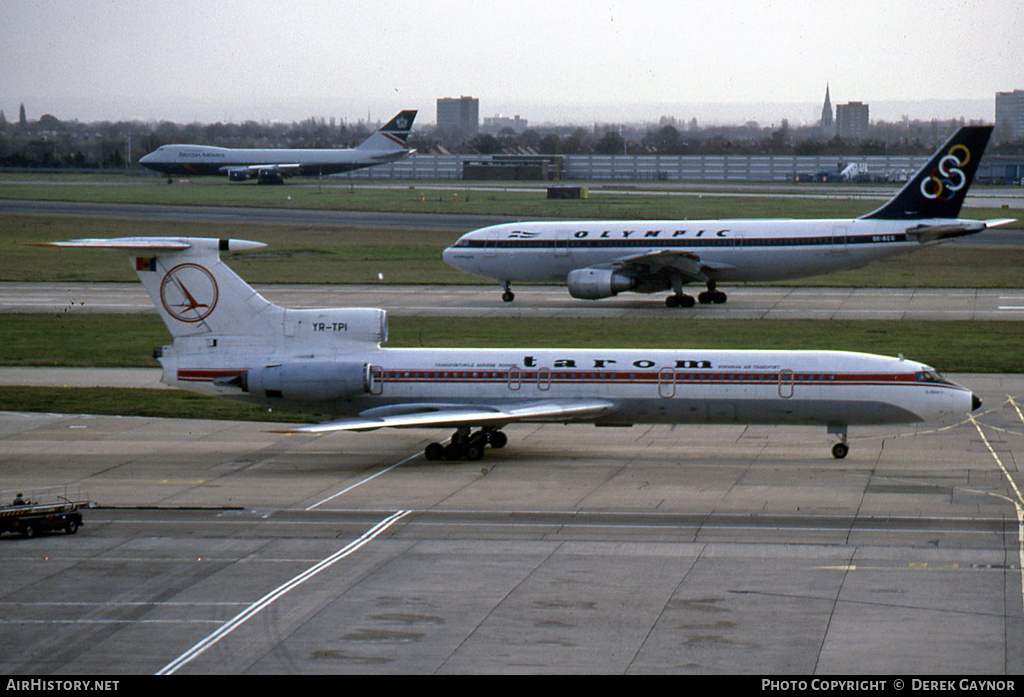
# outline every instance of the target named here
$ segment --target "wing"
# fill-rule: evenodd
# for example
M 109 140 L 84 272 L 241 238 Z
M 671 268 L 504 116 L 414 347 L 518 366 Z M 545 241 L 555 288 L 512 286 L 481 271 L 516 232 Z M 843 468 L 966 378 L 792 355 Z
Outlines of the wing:
M 392 405 L 366 410 L 356 416 L 308 426 L 296 427 L 285 432 L 318 434 L 338 431 L 365 431 L 388 427 L 498 426 L 518 421 L 544 421 L 563 422 L 592 419 L 614 412 L 617 407 L 613 401 L 597 399 L 560 399 L 556 400 L 537 400 L 490 405 L 453 403 L 412 403 Z
M 295 163 L 283 163 L 279 164 L 235 165 L 221 167 L 219 171 L 227 174 L 230 179 L 235 180 L 244 180 L 259 176 L 261 172 L 267 172 L 274 171 L 279 172 L 282 176 L 295 174 L 300 170 L 302 165 Z
M 707 272 L 734 269 L 733 265 L 702 260 L 700 256 L 692 252 L 669 250 L 659 250 L 648 253 L 620 258 L 607 264 L 601 265 L 594 268 L 610 268 L 634 276 L 652 276 L 663 275 L 667 273 L 680 274 L 686 282 L 697 282 L 706 283 L 709 279 Z

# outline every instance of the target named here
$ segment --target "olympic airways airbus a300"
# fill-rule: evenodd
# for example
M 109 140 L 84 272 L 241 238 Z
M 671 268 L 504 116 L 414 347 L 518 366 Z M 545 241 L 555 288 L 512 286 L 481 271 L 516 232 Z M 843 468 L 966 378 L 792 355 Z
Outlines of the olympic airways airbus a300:
M 168 174 L 204 175 L 225 174 L 233 181 L 242 181 L 256 177 L 260 183 L 281 183 L 283 176 L 302 175 L 313 176 L 334 174 L 390 162 L 408 156 L 414 152 L 405 146 L 417 112 L 409 110 L 401 112 L 355 148 L 343 149 L 245 149 L 179 144 L 164 145 L 140 159 L 139 163 L 150 169 Z
M 194 238 L 133 237 L 114 239 L 82 239 L 48 244 L 63 247 L 115 249 L 128 255 L 174 341 L 156 351 L 163 370 L 162 381 L 172 386 L 263 405 L 309 408 L 338 417 L 329 422 L 296 428 L 298 432 L 366 431 L 386 427 L 454 428 L 450 443 L 431 443 L 424 452 L 428 459 L 479 459 L 487 445 L 498 449 L 508 443 L 503 427 L 519 422 L 588 422 L 596 425 L 740 423 L 821 425 L 840 439 L 833 447 L 834 457 L 846 456 L 848 425 L 909 423 L 963 416 L 981 405 L 971 391 L 941 377 L 932 368 L 910 360 L 843 351 L 587 349 L 402 349 L 381 347 L 388 337 L 385 311 L 371 308 L 285 309 L 266 300 L 220 260 L 219 251 L 242 251 L 265 246 L 256 242 Z
M 458 269 L 499 280 L 504 286 L 503 300 L 513 301 L 512 282 L 565 282 L 572 297 L 584 299 L 608 298 L 622 292 L 652 293 L 672 290 L 665 303 L 671 307 L 692 307 L 696 302 L 682 290 L 686 283 L 702 283 L 708 288 L 696 298 L 701 304 L 726 302 L 726 294 L 715 287 L 725 281 L 760 282 L 783 280 L 856 267 L 930 243 L 971 234 L 1014 220 L 965 220 L 957 217 L 993 127 L 964 126 L 946 141 L 896 195 L 879 209 L 856 219 L 789 220 L 783 219 L 760 220 L 582 221 L 526 222 L 494 225 L 468 233 L 443 252 L 443 260 Z

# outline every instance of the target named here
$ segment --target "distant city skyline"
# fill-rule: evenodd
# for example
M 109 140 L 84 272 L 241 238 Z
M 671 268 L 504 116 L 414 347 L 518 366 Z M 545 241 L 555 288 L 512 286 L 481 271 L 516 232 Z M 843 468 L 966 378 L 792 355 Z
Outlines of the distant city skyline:
M 427 3 L 363 3 L 346 0 L 307 0 L 293 5 L 265 0 L 178 1 L 134 0 L 38 0 L 0 3 L 0 108 L 11 122 L 23 103 L 31 120 L 46 114 L 79 121 L 286 122 L 331 117 L 350 122 L 385 119 L 401 108 L 419 109 L 422 124 L 433 124 L 437 98 L 467 95 L 480 99 L 480 117 L 519 114 L 532 125 L 656 122 L 662 115 L 706 125 L 742 123 L 810 125 L 819 121 L 826 84 L 833 104 L 860 101 L 870 105 L 872 121 L 948 119 L 994 120 L 995 92 L 1023 89 L 1024 13 L 1017 0 L 963 0 L 935 12 L 910 0 L 864 0 L 855 4 L 817 0 L 737 1 L 719 4 L 690 1 L 634 3 L 564 0 L 554 5 L 536 0 L 495 0 L 482 7 L 467 0 L 433 0 Z

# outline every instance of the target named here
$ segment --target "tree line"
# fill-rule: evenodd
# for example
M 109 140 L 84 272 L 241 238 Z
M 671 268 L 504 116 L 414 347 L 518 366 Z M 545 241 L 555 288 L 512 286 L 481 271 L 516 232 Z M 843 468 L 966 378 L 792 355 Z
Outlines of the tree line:
M 554 154 L 777 155 L 927 155 L 964 120 L 874 122 L 866 138 L 850 141 L 814 126 L 791 127 L 785 120 L 780 126 L 763 127 L 753 122 L 730 126 L 699 126 L 694 119 L 685 123 L 566 125 L 533 127 L 518 133 L 507 127 L 497 133 L 479 133 L 460 141 L 428 124 L 414 128 L 408 144 L 422 153 L 490 154 L 510 153 Z M 293 122 L 189 123 L 126 121 L 78 122 L 47 114 L 30 121 L 22 104 L 16 121 L 8 120 L 0 109 L 0 167 L 132 169 L 138 166 L 138 159 L 167 143 L 191 143 L 232 147 L 275 148 L 338 148 L 355 146 L 382 124 L 365 122 L 348 123 L 334 118 L 311 118 Z M 1024 156 L 1024 140 L 990 144 L 989 153 Z

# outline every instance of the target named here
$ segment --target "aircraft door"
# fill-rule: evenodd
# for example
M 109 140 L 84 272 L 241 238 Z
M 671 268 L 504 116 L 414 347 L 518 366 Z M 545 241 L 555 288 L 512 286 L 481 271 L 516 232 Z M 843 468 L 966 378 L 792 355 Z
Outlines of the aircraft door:
M 676 373 L 675 368 L 667 367 L 660 370 L 658 376 L 658 391 L 659 397 L 668 399 L 675 396 L 676 388 Z
M 551 385 L 551 378 L 550 369 L 546 367 L 538 368 L 537 375 L 537 386 L 539 390 L 544 391 L 548 390 Z
M 497 252 L 497 243 L 499 235 L 498 231 L 489 231 L 486 237 L 484 251 L 484 255 L 489 258 L 495 256 Z
M 522 378 L 522 370 L 518 367 L 511 367 L 508 372 L 508 380 L 507 384 L 509 389 L 512 391 L 516 391 L 520 389 Z
M 844 226 L 838 226 L 833 228 L 830 237 L 831 241 L 830 248 L 833 253 L 845 253 L 848 248 L 848 229 Z
M 368 367 L 368 392 L 372 395 L 381 395 L 383 391 L 383 373 L 382 369 L 376 366 L 370 365 Z
M 569 256 L 569 251 L 568 243 L 569 239 L 569 233 L 564 231 L 560 231 L 556 233 L 555 248 L 555 256 L 560 257 Z
M 794 392 L 794 377 L 793 370 L 781 370 L 779 374 L 778 392 L 780 397 L 787 399 L 792 397 Z

